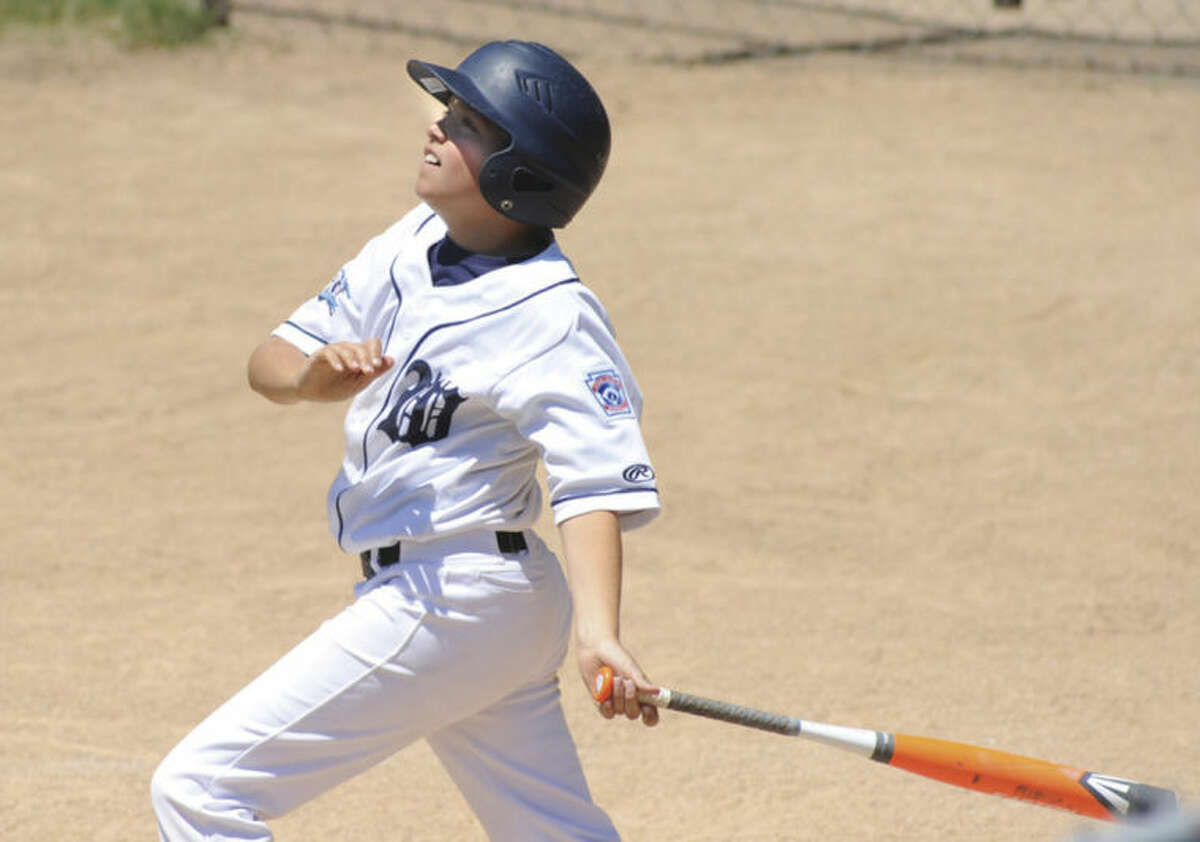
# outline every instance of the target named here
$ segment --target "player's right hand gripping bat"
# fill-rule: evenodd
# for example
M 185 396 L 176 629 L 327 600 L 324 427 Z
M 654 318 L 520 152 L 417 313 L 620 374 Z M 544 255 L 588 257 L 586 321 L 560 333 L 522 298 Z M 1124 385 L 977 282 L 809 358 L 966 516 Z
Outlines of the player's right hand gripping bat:
M 1178 796 L 1170 790 L 1001 751 L 939 739 L 819 723 L 662 688 L 656 693 L 639 693 L 639 701 L 660 707 L 786 735 L 809 738 L 896 767 L 940 781 L 984 793 L 995 794 L 1063 809 L 1096 819 L 1119 820 L 1178 808 Z M 596 675 L 593 696 L 602 702 L 611 696 L 613 673 L 607 665 Z

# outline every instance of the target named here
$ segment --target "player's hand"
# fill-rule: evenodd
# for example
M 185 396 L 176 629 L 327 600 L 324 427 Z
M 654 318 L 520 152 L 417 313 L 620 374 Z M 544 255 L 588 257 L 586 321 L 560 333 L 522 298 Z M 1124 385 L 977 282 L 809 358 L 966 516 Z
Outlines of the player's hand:
M 377 338 L 372 338 L 364 342 L 341 342 L 324 346 L 309 356 L 297 375 L 296 390 L 299 397 L 311 401 L 331 402 L 344 400 L 353 396 L 394 366 L 394 360 L 382 354 L 382 342 Z
M 648 679 L 638 664 L 617 640 L 611 639 L 590 644 L 579 641 L 577 646 L 579 667 L 582 678 L 590 696 L 596 674 L 606 665 L 612 668 L 614 675 L 610 699 L 598 704 L 599 713 L 607 720 L 622 715 L 631 720 L 641 719 L 646 726 L 655 726 L 659 719 L 657 707 L 640 702 L 636 696 L 639 691 L 653 693 L 660 689 Z

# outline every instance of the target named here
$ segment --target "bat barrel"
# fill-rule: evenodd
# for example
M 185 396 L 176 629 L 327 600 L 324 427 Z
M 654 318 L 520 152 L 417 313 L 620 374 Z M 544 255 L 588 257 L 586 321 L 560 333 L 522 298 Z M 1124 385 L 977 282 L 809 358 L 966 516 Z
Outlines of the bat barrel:
M 1110 820 L 1146 815 L 1177 806 L 1177 796 L 1171 791 L 1127 780 L 1085 771 L 1037 759 L 981 747 L 932 738 L 895 734 L 894 752 L 889 764 L 907 771 L 964 788 L 1059 808 L 1094 818 Z

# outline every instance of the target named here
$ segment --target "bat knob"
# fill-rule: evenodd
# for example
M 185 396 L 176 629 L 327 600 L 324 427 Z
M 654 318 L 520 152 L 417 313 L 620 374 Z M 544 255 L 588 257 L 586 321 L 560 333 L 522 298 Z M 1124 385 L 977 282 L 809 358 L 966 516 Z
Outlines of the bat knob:
M 613 669 L 605 664 L 594 676 L 592 693 L 595 700 L 602 703 L 610 698 L 612 691 L 614 676 Z

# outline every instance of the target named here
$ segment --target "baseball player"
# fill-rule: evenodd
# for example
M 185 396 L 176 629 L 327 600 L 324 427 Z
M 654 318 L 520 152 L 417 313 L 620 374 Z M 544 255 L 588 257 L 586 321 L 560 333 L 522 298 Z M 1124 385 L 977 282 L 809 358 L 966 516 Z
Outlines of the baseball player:
M 579 210 L 603 174 L 611 140 L 606 112 L 592 87 L 569 62 L 541 44 L 511 41 L 485 44 L 454 69 L 410 60 L 410 76 L 447 109 L 428 129 L 415 188 L 423 202 L 363 248 L 318 295 L 304 303 L 251 354 L 248 369 L 251 387 L 275 403 L 351 400 L 345 422 L 345 457 L 327 495 L 329 526 L 341 550 L 358 555 L 362 571 L 353 602 L 202 722 L 161 763 L 151 783 L 152 800 L 162 840 L 270 840 L 267 823 L 419 739 L 427 740 L 493 840 L 617 839 L 613 824 L 591 798 L 561 709 L 556 674 L 567 650 L 572 614 L 580 672 L 586 684 L 606 664 L 618 677 L 601 714 L 657 722 L 657 710 L 639 703 L 635 692 L 656 690 L 618 639 L 622 531 L 648 523 L 660 509 L 655 477 L 640 430 L 641 395 L 600 302 L 582 283 L 552 234 Z M 567 575 L 532 528 L 543 502 L 535 474 L 539 460 L 545 465 L 551 507 L 560 530 Z

